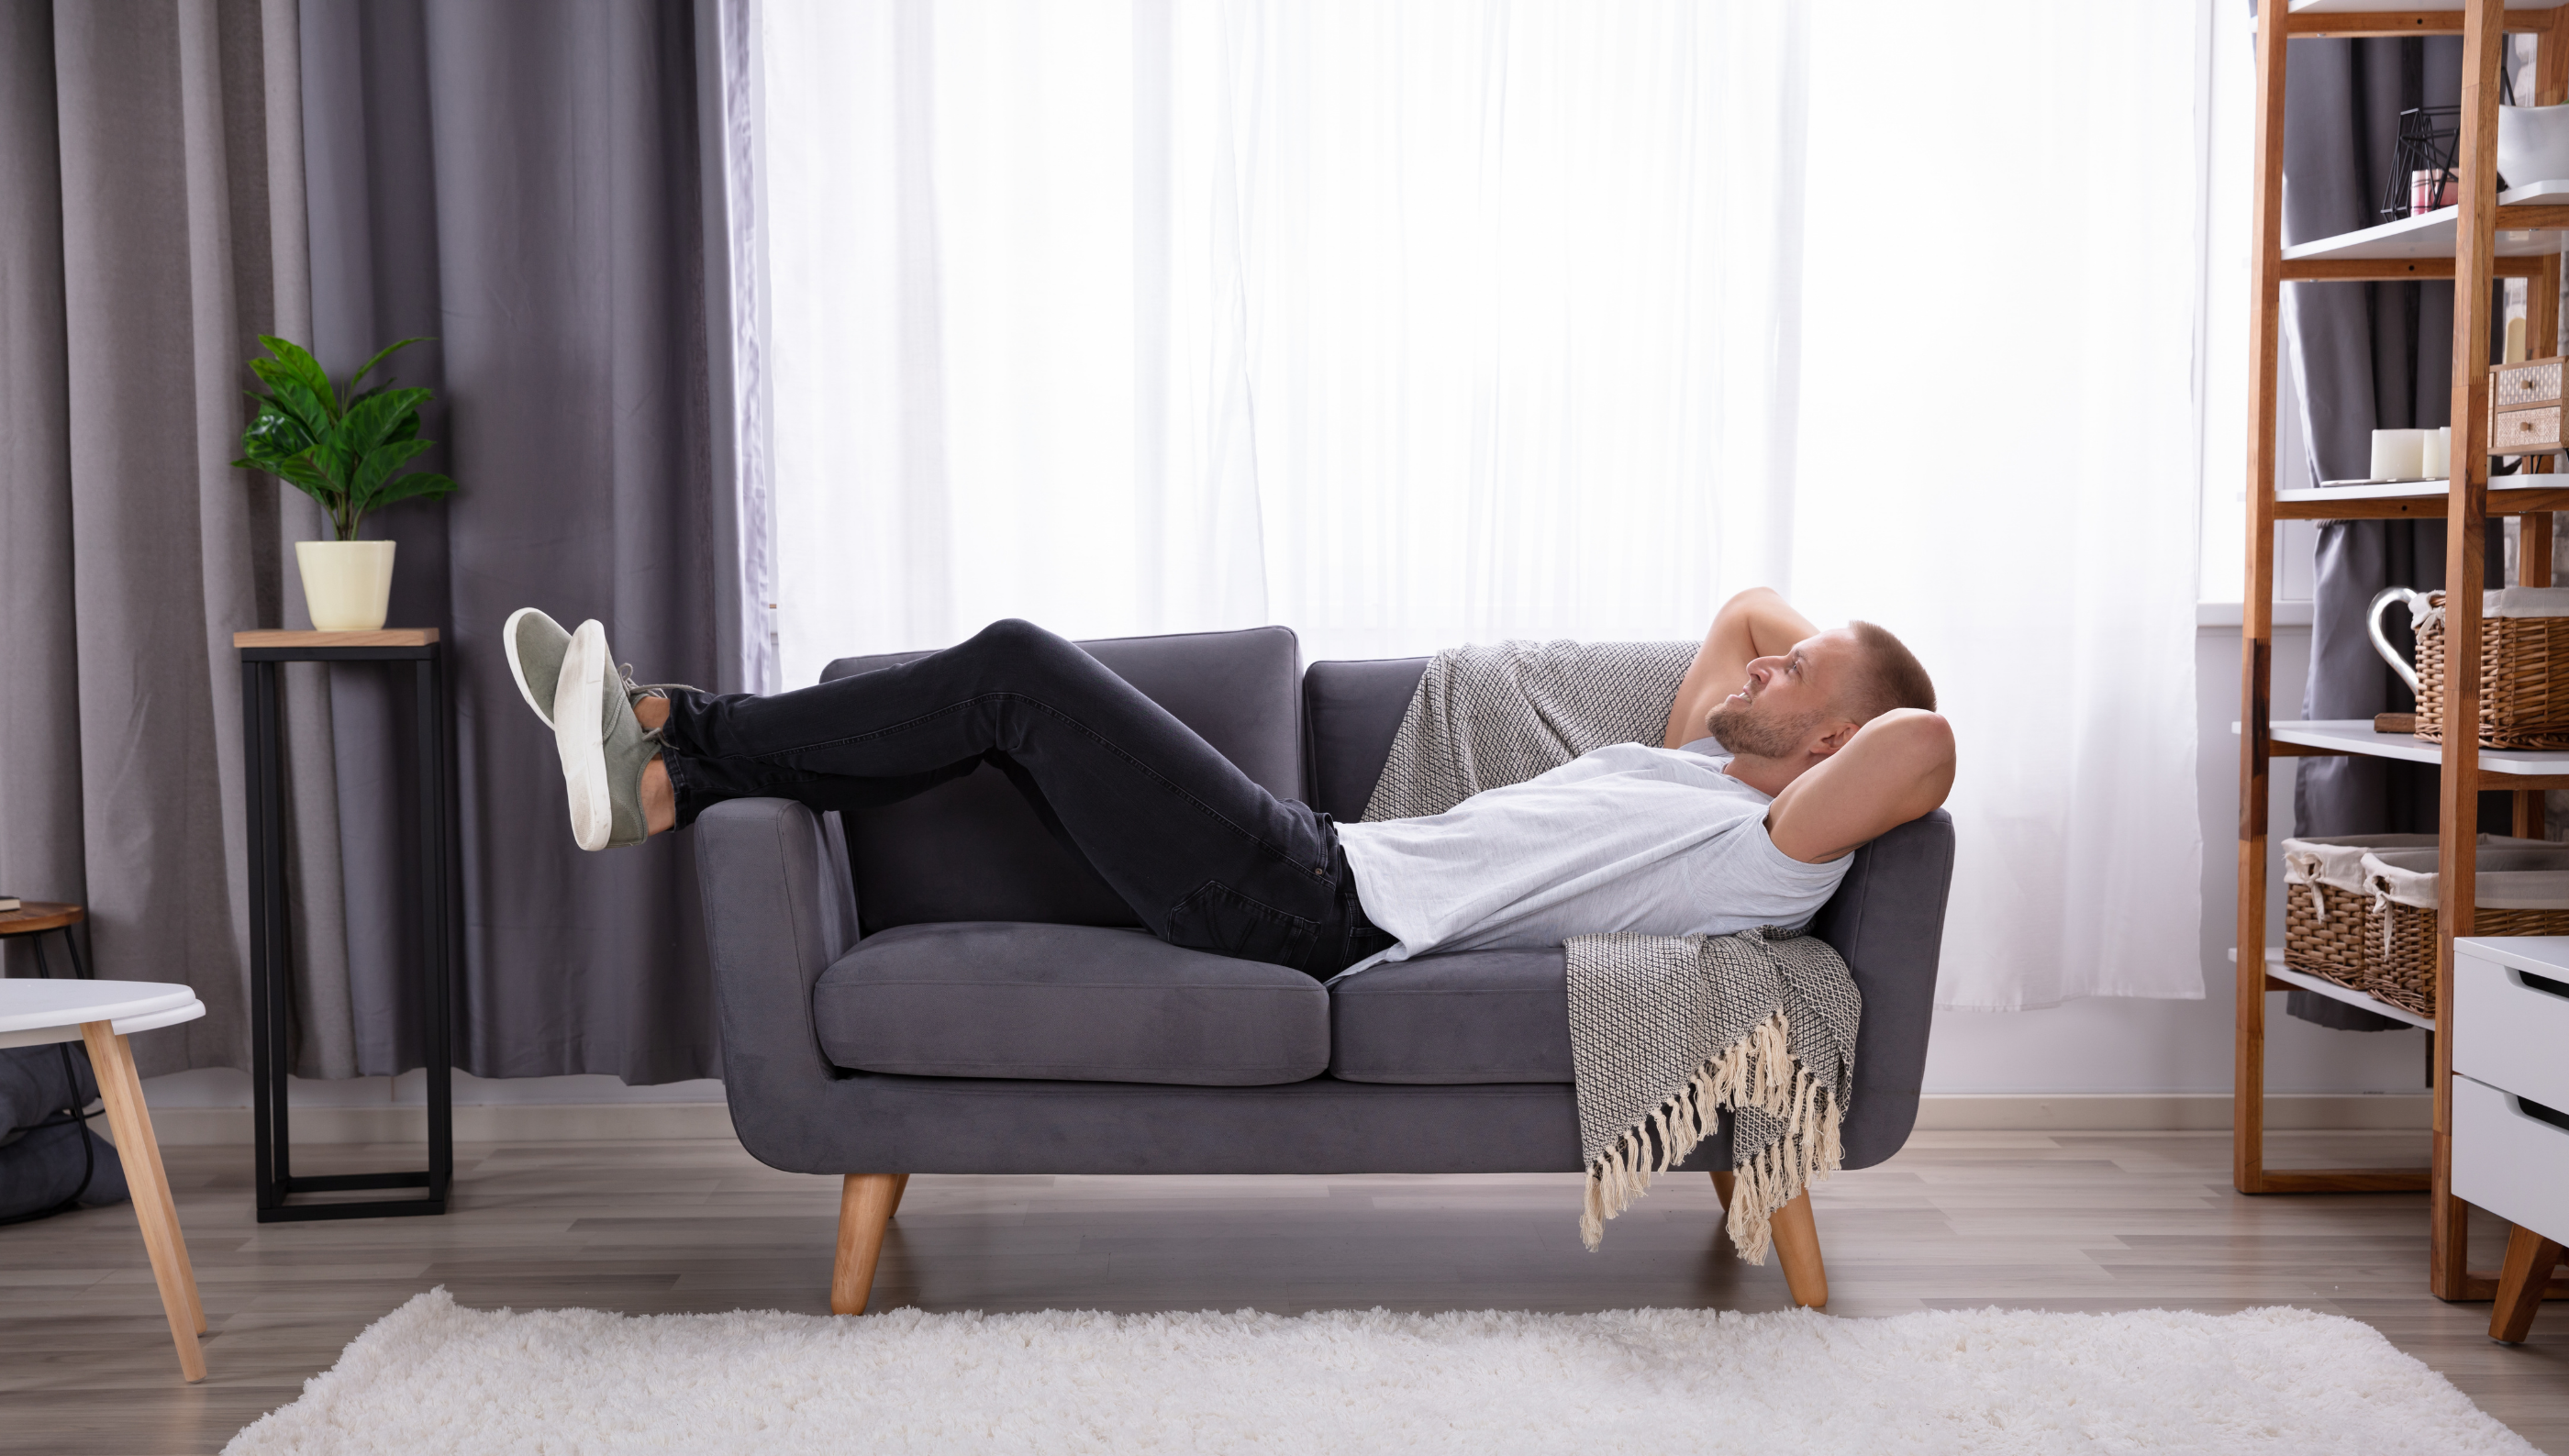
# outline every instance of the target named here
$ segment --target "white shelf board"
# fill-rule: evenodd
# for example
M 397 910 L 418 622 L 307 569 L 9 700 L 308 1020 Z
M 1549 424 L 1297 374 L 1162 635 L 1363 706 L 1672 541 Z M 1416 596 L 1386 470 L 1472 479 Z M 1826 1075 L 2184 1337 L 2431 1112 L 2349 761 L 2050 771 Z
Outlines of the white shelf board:
M 2455 246 L 2457 207 L 2444 208 L 2287 247 L 2282 255 L 2288 260 L 2451 259 Z M 2498 229 L 2494 233 L 2493 252 L 2501 257 L 2546 255 L 2560 250 L 2559 229 Z M 2500 204 L 2569 205 L 2569 180 L 2538 182 L 2509 189 L 2498 196 Z M 2419 8 L 2403 4 L 2403 11 Z
M 2318 505 L 2379 500 L 2445 500 L 2449 484 L 2444 481 L 2421 482 L 2374 483 L 2277 490 L 2275 499 L 2279 505 Z M 2508 496 L 2521 492 L 2569 490 L 2569 477 L 2520 475 L 2494 478 L 2489 486 L 2490 514 L 2506 514 Z
M 2285 963 L 2283 946 L 2270 946 L 2265 949 L 2266 973 L 2273 977 L 2333 999 L 2426 1030 L 2433 1030 L 2433 1019 L 2368 994 L 2289 967 Z
M 2281 722 L 2272 723 L 2272 739 L 2281 742 L 2422 763 L 2441 763 L 2441 745 L 2424 742 L 2407 733 L 2375 733 L 2370 719 Z M 2479 770 L 2485 775 L 2569 775 L 2569 753 L 2516 751 L 2482 748 L 2478 755 Z

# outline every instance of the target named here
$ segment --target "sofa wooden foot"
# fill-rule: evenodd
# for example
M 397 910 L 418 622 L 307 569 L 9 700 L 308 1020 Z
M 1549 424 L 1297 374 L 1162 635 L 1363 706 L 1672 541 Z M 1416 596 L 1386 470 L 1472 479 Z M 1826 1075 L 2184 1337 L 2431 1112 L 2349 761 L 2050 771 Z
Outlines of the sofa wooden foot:
M 1829 1298 L 1828 1284 L 1809 1195 L 1806 1191 L 1774 1212 L 1770 1223 L 1774 1246 L 1795 1304 L 1816 1309 L 1825 1306 Z
M 1805 1307 L 1824 1307 L 1828 1298 L 1827 1279 L 1808 1192 L 1804 1192 L 1775 1212 L 1770 1222 L 1773 1244 L 1795 1303 Z M 1713 1170 L 1710 1177 L 1723 1210 L 1726 1214 L 1734 1185 L 1733 1173 Z
M 831 1302 L 834 1314 L 862 1314 L 866 1310 L 888 1223 L 899 1198 L 903 1176 L 887 1174 L 850 1174 L 844 1178 L 836 1259 L 833 1273 Z
M 886 1218 L 897 1217 L 911 1175 L 903 1174 L 897 1176 L 892 1196 L 892 1207 Z

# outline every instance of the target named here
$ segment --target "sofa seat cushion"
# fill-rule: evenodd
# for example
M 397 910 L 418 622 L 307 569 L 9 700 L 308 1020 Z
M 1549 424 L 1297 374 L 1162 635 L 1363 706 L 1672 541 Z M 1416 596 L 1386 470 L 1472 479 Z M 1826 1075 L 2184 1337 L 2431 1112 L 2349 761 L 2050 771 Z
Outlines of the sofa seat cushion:
M 1137 929 L 1028 922 L 920 922 L 873 934 L 822 973 L 813 990 L 813 1013 L 823 1050 L 837 1066 L 854 1070 L 921 1076 L 1129 1082 L 1213 1086 L 1254 1086 L 1298 1082 L 1321 1074 L 1328 1062 L 1328 995 L 1319 981 L 1287 967 L 1177 948 Z
M 1331 990 L 1330 1074 L 1342 1080 L 1384 1084 L 1573 1083 L 1573 1060 L 1567 1013 L 1566 963 L 1562 949 L 1459 951 L 1378 965 L 1338 982 Z

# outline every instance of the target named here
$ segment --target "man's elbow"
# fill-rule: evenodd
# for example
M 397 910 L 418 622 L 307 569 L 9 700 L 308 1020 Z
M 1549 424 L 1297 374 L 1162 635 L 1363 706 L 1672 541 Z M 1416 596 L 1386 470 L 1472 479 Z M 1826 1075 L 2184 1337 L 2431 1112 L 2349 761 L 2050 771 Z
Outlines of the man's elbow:
M 1956 741 L 1950 721 L 1937 712 L 1915 709 L 1896 709 L 1883 715 L 1874 725 L 1916 786 L 1909 798 L 1916 817 L 1941 806 L 1951 789 L 1956 765 Z

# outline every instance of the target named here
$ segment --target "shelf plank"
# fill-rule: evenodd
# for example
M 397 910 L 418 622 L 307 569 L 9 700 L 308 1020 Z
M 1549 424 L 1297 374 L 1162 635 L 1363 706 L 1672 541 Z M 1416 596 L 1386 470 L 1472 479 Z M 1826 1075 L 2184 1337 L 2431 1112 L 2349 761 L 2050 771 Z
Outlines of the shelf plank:
M 2441 763 L 2441 747 L 2406 734 L 2374 732 L 2371 719 L 2274 722 L 2270 734 L 2278 756 L 2292 756 L 2285 745 L 2315 750 L 2318 755 L 2342 754 L 2379 757 L 2430 764 Z M 2477 755 L 2481 775 L 2527 781 L 2491 784 L 2487 787 L 2514 789 L 2569 787 L 2569 753 L 2481 749 Z M 2562 786 L 2534 781 L 2562 778 Z
M 2456 245 L 2458 207 L 2447 207 L 2286 247 L 2283 254 L 2288 270 L 2296 262 L 2429 258 L 2451 261 Z M 2492 250 L 2500 257 L 2535 257 L 2558 253 L 2561 241 L 2552 234 L 2569 223 L 2569 180 L 2549 180 L 2514 187 L 2500 193 Z
M 2292 0 L 2287 16 L 2288 33 L 2296 38 L 2460 34 L 2462 27 L 2461 0 Z M 2555 12 L 2551 9 L 2509 8 L 2503 12 L 2503 28 L 2514 33 L 2538 32 L 2547 29 Z
M 2277 520 L 2386 520 L 2390 519 L 2443 520 L 2447 514 L 2448 487 L 2442 481 L 2410 484 L 2378 484 L 2280 490 L 2275 493 Z M 2487 514 L 2492 517 L 2569 511 L 2569 489 L 2561 485 L 2493 485 L 2488 488 Z M 2560 479 L 2537 477 L 2500 477 L 2504 480 Z
M 2397 281 L 2448 280 L 2454 275 L 2450 258 L 2425 257 L 2421 258 L 2343 259 L 2315 258 L 2282 262 L 2281 277 L 2288 281 Z M 2500 257 L 2493 259 L 2494 274 L 2507 278 L 2531 278 L 2539 276 L 2553 254 L 2547 253 Z
M 2285 963 L 2283 946 L 2268 946 L 2265 951 L 2265 972 L 2270 977 L 2356 1007 L 2394 1019 L 2431 1032 L 2434 1020 L 2366 993 L 2290 967 Z
M 235 648 L 326 648 L 349 647 L 422 646 L 438 642 L 441 631 L 436 628 L 386 628 L 371 630 L 292 630 L 264 629 L 236 631 L 233 635 Z

